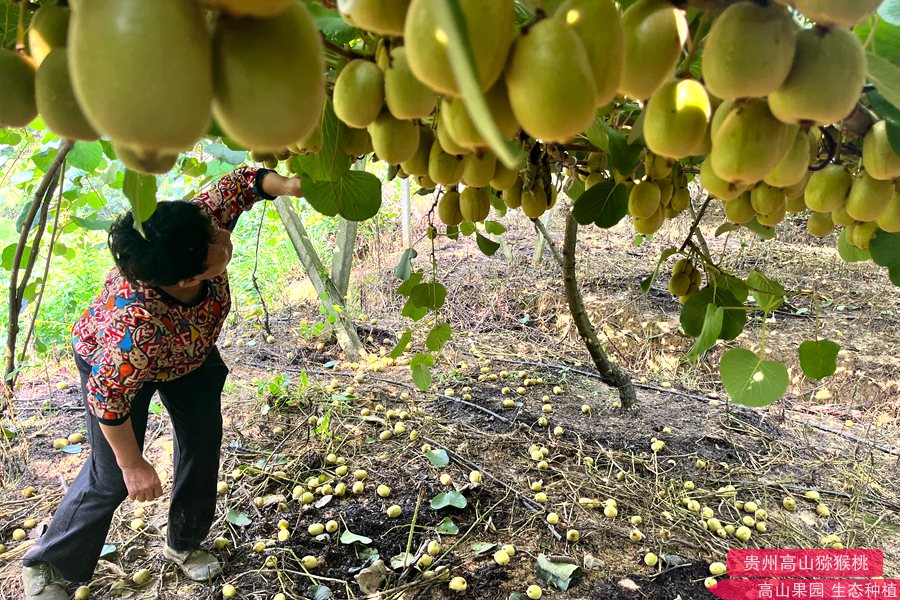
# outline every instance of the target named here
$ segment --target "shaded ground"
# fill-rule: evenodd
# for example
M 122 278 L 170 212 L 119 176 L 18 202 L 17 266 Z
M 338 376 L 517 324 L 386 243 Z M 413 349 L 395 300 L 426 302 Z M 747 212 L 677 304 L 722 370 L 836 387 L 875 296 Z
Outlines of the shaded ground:
M 379 556 L 385 563 L 408 551 L 418 560 L 431 539 L 443 545 L 428 576 L 416 567 L 390 569 L 379 597 L 504 599 L 538 582 L 550 598 L 696 599 L 713 597 L 702 587 L 710 563 L 741 543 L 703 529 L 699 512 L 684 504 L 693 499 L 726 525 L 750 516 L 735 509 L 734 500 L 754 501 L 768 512 L 765 533 L 754 531 L 748 547 L 817 547 L 831 533 L 845 546 L 884 548 L 887 576 L 900 574 L 900 509 L 898 471 L 900 295 L 872 265 L 845 266 L 831 249 L 787 229 L 782 242 L 762 244 L 749 238 L 709 241 L 739 273 L 760 266 L 791 288 L 789 303 L 768 326 L 766 349 L 791 364 L 794 381 L 787 399 L 769 410 L 730 407 L 717 381 L 718 346 L 696 366 L 679 361 L 691 342 L 677 333 L 679 304 L 665 292 L 665 275 L 645 297 L 637 287 L 664 246 L 681 243 L 677 229 L 664 230 L 653 243 L 634 247 L 628 230 L 581 230 L 582 283 L 590 313 L 613 357 L 642 381 L 639 413 L 626 413 L 614 406 L 615 395 L 592 375 L 561 296 L 561 282 L 548 255 L 538 268 L 529 267 L 534 236 L 527 223 L 507 218 L 512 259 L 482 257 L 471 243 L 439 241 L 440 278 L 449 287 L 446 314 L 456 334 L 435 375 L 438 394 L 417 392 L 410 384 L 409 369 L 377 358 L 364 369 L 342 362 L 333 342 L 310 338 L 302 324 L 319 318 L 314 308 L 301 305 L 273 316 L 276 344 L 265 344 L 253 318 L 236 319 L 224 336 L 233 344 L 222 352 L 233 371 L 225 395 L 226 438 L 221 479 L 228 483 L 212 535 L 227 537 L 224 580 L 236 586 L 241 598 L 269 599 L 282 589 L 290 598 L 315 597 L 312 585 L 327 586 L 336 598 L 363 597 L 355 577 Z M 29 517 L 45 522 L 86 454 L 67 455 L 49 449 L 51 440 L 81 428 L 77 389 L 55 390 L 58 381 L 75 382 L 74 368 L 63 367 L 26 381 L 15 408 L 21 432 L 4 450 L 5 490 L 0 498 L 0 598 L 21 598 L 16 563 L 31 541 L 12 543 L 11 531 Z M 95 597 L 111 597 L 110 586 L 144 566 L 155 574 L 146 587 L 127 586 L 122 598 L 221 598 L 221 582 L 191 584 L 158 561 L 166 515 L 164 500 L 145 505 L 147 528 L 137 532 L 127 528 L 137 507 L 127 501 L 119 511 L 108 539 L 117 549 L 102 562 L 92 585 Z M 373 357 L 382 356 L 407 324 L 399 315 L 390 257 L 384 252 L 357 271 L 366 274 L 356 282 L 366 314 L 379 322 L 359 322 Z M 803 379 L 795 362 L 796 344 L 812 335 L 817 324 L 822 334 L 842 343 L 841 373 L 822 384 Z M 567 592 L 556 591 L 536 579 L 535 562 L 540 554 L 573 558 L 583 570 Z M 166 418 L 151 416 L 149 454 L 168 483 L 171 445 Z M 368 471 L 363 494 L 324 499 L 322 486 L 351 485 L 356 468 Z M 466 508 L 430 508 L 436 494 L 456 490 L 468 500 Z M 802 496 L 806 490 L 818 490 L 831 515 L 822 519 Z M 494 544 L 514 544 L 517 550 L 506 567 L 493 562 Z M 337 534 L 314 539 L 306 528 L 333 519 L 339 522 Z M 439 469 L 423 453 L 422 444 L 447 451 L 448 465 Z M 468 591 L 451 594 L 441 572 L 466 577 Z M 313 493 L 317 503 L 306 506 L 291 497 L 299 484 Z M 761 324 L 757 318 L 738 343 L 752 348 Z M 371 543 L 341 543 L 346 530 L 372 539 Z M 650 550 L 666 559 L 652 569 L 641 560 Z M 604 516 L 602 501 L 616 499 L 618 517 Z M 454 535 L 435 531 L 448 516 L 459 531 Z M 631 516 L 641 516 L 640 540 L 632 542 Z M 383 513 L 392 503 L 401 506 L 402 516 L 391 520 Z M 305 570 L 300 560 L 307 555 L 320 559 L 317 567 Z M 280 519 L 287 521 L 288 540 L 276 540 Z M 787 494 L 797 499 L 796 512 L 780 507 Z M 548 501 L 539 503 L 531 486 L 539 481 Z M 331 452 L 346 463 L 346 476 L 329 460 Z M 564 540 L 568 528 L 580 531 L 577 544 Z M 473 469 L 482 473 L 482 485 L 468 484 Z M 666 448 L 652 453 L 651 438 L 663 439 Z M 388 499 L 375 495 L 380 483 L 391 487 Z M 38 489 L 26 500 L 19 491 L 28 484 Z M 560 515 L 556 527 L 545 523 L 550 511 Z M 381 432 L 404 430 L 387 440 L 378 439 Z M 533 456 L 543 448 L 546 470 Z M 450 486 L 438 481 L 441 473 L 452 477 Z

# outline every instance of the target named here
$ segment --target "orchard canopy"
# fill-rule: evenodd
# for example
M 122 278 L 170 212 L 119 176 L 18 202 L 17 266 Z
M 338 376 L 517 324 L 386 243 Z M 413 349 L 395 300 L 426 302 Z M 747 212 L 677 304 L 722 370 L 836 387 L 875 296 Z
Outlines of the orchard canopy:
M 156 174 L 206 167 L 188 154 L 200 143 L 249 154 L 255 161 L 302 176 L 305 199 L 316 211 L 356 222 L 373 218 L 381 207 L 381 181 L 356 165 L 367 158 L 390 164 L 390 176 L 408 177 L 435 199 L 428 236 L 475 236 L 480 250 L 492 255 L 506 229 L 490 216 L 516 210 L 536 220 L 559 200 L 573 224 L 609 228 L 629 218 L 640 240 L 652 236 L 668 219 L 685 219 L 690 229 L 682 245 L 664 250 L 643 285 L 646 291 L 661 276 L 682 304 L 681 328 L 696 340 L 693 357 L 740 334 L 751 312 L 763 317 L 783 304 L 786 290 L 760 270 L 741 278 L 716 263 L 698 227 L 711 203 L 723 202 L 726 219 L 717 236 L 744 227 L 765 240 L 777 236 L 779 224 L 792 212 L 806 220 L 809 236 L 827 237 L 837 229 L 839 254 L 847 261 L 874 261 L 897 287 L 900 280 L 900 0 L 337 0 L 112 0 L 17 2 L 0 2 L 3 47 L 0 56 L 0 142 L 14 147 L 36 122 L 56 144 L 43 159 L 65 158 L 88 174 L 104 156 L 126 164 L 125 177 L 112 178 L 130 200 L 138 226 L 156 208 Z M 411 324 L 393 352 L 398 356 L 422 333 L 425 347 L 411 362 L 415 382 L 427 387 L 429 367 L 452 331 L 436 317 L 447 293 L 433 269 L 413 270 L 408 253 L 397 271 Z M 778 400 L 789 386 L 786 366 L 747 349 L 731 348 L 721 358 L 720 375 L 733 401 L 759 406 Z M 833 374 L 839 345 L 812 332 L 797 348 L 804 374 L 817 380 Z M 4 250 L 4 267 L 17 270 L 29 253 Z

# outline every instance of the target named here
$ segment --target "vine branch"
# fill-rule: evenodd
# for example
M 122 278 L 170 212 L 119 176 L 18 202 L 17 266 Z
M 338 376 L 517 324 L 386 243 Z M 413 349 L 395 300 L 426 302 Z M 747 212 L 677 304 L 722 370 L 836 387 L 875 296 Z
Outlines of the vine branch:
M 270 327 L 270 322 L 268 310 L 256 276 L 259 260 L 259 250 L 261 234 L 262 229 L 266 214 L 265 205 L 263 208 L 256 238 L 254 264 L 251 276 L 251 281 L 260 301 L 264 317 L 264 328 L 267 335 L 272 335 Z
M 562 269 L 567 302 L 578 332 L 585 344 L 593 362 L 599 373 L 601 381 L 618 390 L 623 408 L 630 409 L 636 405 L 637 400 L 635 390 L 630 377 L 623 369 L 609 360 L 597 336 L 596 331 L 588 316 L 576 277 L 575 260 L 578 222 L 577 224 L 570 209 L 566 215 L 566 226 L 562 255 L 556 248 L 545 227 L 536 219 L 534 224 L 544 237 L 554 257 Z
M 59 231 L 59 222 L 63 199 L 62 192 L 65 173 L 65 168 L 60 168 L 60 178 L 58 186 L 58 196 L 56 209 L 53 226 L 50 239 L 39 291 L 36 297 L 35 307 L 24 342 L 22 348 L 20 355 L 19 362 L 24 362 L 26 355 L 26 351 L 29 343 L 34 332 L 45 290 L 54 248 Z
M 21 282 L 19 282 L 20 265 L 31 229 L 38 212 L 51 198 L 57 182 L 57 175 L 62 168 L 68 153 L 75 142 L 66 139 L 60 146 L 56 156 L 41 181 L 35 193 L 32 205 L 23 223 L 12 264 L 8 292 L 8 310 L 9 320 L 6 353 L 6 365 L 4 373 L 4 382 L 7 390 L 12 390 L 15 382 L 14 374 L 16 369 L 15 358 L 16 339 L 20 330 L 19 323 L 23 293 L 27 285 L 37 252 L 42 229 L 37 232 L 28 264 Z M 43 213 L 43 223 L 46 224 L 46 213 Z

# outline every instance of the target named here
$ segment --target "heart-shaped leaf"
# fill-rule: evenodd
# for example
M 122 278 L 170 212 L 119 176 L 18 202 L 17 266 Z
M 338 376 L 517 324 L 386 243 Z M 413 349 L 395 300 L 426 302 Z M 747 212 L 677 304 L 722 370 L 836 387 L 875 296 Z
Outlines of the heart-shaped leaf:
M 349 545 L 357 542 L 364 545 L 372 544 L 372 539 L 368 537 L 361 535 L 356 534 L 352 532 L 348 529 L 345 529 L 341 535 L 339 539 L 342 544 Z
M 459 532 L 459 528 L 453 521 L 450 517 L 445 517 L 441 522 L 436 528 L 436 532 L 447 535 L 457 535 Z
M 328 586 L 315 584 L 309 587 L 306 592 L 306 596 L 313 600 L 330 600 L 334 595 L 332 590 Z
M 773 311 L 782 305 L 784 301 L 785 291 L 782 285 L 766 276 L 757 270 L 753 270 L 748 274 L 747 283 L 755 300 L 761 309 L 768 311 Z
M 472 548 L 476 555 L 480 555 L 484 554 L 493 550 L 497 547 L 497 543 L 481 542 L 476 542 L 472 544 Z
M 720 362 L 720 376 L 726 390 L 734 402 L 747 406 L 760 407 L 772 404 L 783 396 L 789 386 L 789 377 L 785 365 L 778 361 L 765 361 L 749 350 L 741 348 L 733 348 L 723 355 Z
M 449 463 L 449 459 L 446 450 L 442 449 L 432 450 L 425 453 L 426 458 L 431 462 L 431 464 L 439 468 L 446 467 Z
M 450 491 L 437 494 L 431 501 L 431 508 L 437 510 L 445 508 L 449 506 L 455 507 L 463 510 L 468 504 L 466 499 L 459 491 Z
M 439 352 L 443 347 L 452 337 L 452 327 L 447 323 L 440 323 L 433 328 L 426 337 L 426 347 L 433 352 Z
M 500 247 L 500 244 L 484 236 L 480 233 L 476 232 L 476 242 L 479 249 L 487 256 L 493 256 Z
M 688 336 L 697 337 L 701 335 L 707 314 L 707 306 L 711 304 L 724 308 L 723 320 L 719 338 L 726 340 L 733 340 L 742 332 L 746 322 L 746 310 L 742 303 L 728 290 L 718 286 L 714 287 L 708 286 L 689 298 L 682 308 L 680 319 L 681 327 Z
M 245 512 L 240 512 L 235 509 L 229 509 L 226 515 L 226 520 L 230 523 L 234 525 L 239 527 L 243 527 L 251 524 L 252 522 Z
M 577 563 L 567 561 L 568 557 L 549 557 L 541 553 L 537 558 L 535 570 L 537 577 L 561 591 L 566 591 L 571 584 L 571 580 L 581 574 L 581 570 Z
M 813 379 L 819 380 L 834 374 L 836 370 L 836 359 L 841 347 L 838 344 L 829 340 L 807 340 L 800 345 L 798 349 L 801 367 L 805 375 Z

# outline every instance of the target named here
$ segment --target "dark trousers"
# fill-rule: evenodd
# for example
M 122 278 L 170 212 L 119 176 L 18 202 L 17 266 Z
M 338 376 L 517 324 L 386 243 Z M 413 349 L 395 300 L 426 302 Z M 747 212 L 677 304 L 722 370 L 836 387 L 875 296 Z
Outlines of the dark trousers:
M 173 381 L 148 383 L 142 387 L 132 404 L 131 421 L 138 444 L 143 448 L 151 396 L 157 391 L 172 420 L 174 431 L 174 476 L 168 517 L 167 544 L 177 550 L 197 549 L 208 533 L 214 518 L 222 430 L 221 395 L 228 370 L 215 347 L 203 364 L 194 371 Z M 96 418 L 88 412 L 85 387 L 91 367 L 79 357 L 76 361 L 80 374 L 85 405 L 88 437 L 91 444 L 91 454 L 64 497 L 47 531 L 22 560 L 26 566 L 39 562 L 49 563 L 64 579 L 73 582 L 85 582 L 91 579 L 102 549 L 115 510 L 127 496 L 127 490 L 115 456 L 103 434 Z

